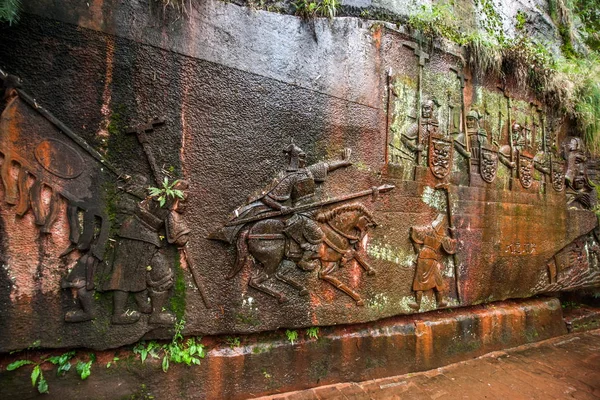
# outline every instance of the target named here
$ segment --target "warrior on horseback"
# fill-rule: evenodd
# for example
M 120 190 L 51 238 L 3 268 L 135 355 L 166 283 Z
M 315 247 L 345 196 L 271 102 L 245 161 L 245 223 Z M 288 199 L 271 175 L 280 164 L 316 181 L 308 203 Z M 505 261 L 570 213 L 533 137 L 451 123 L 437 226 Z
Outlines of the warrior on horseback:
M 271 286 L 268 281 L 274 278 L 295 288 L 300 295 L 308 295 L 308 290 L 285 274 L 294 266 L 306 271 L 311 271 L 318 267 L 318 276 L 351 297 L 360 305 L 365 304 L 358 294 L 331 274 L 340 266 L 344 266 L 354 260 L 371 276 L 374 272 L 362 255 L 361 243 L 369 227 L 376 225 L 370 212 L 361 204 L 345 204 L 328 211 L 320 212 L 323 206 L 340 203 L 353 199 L 370 195 L 376 198 L 379 193 L 393 189 L 393 185 L 384 185 L 359 192 L 311 203 L 317 184 L 325 181 L 329 172 L 353 164 L 349 161 L 350 149 L 345 150 L 341 160 L 317 163 L 306 167 L 306 154 L 297 146 L 292 143 L 284 151 L 288 159 L 287 167 L 261 194 L 249 198 L 246 204 L 235 210 L 234 214 L 222 228 L 208 238 L 236 244 L 237 259 L 227 278 L 234 278 L 246 265 L 253 270 L 248 285 L 278 299 L 280 303 L 287 301 L 285 295 Z
M 345 149 L 341 160 L 326 162 L 320 162 L 306 167 L 306 154 L 292 142 L 284 151 L 287 158 L 287 166 L 271 184 L 257 196 L 250 197 L 246 204 L 235 210 L 234 215 L 224 227 L 210 236 L 211 239 L 216 239 L 231 243 L 235 241 L 246 223 L 235 224 L 239 221 L 273 211 L 279 211 L 283 214 L 290 214 L 291 209 L 309 202 L 315 193 L 316 185 L 325 181 L 329 172 L 352 165 L 349 159 L 351 149 Z M 317 249 L 322 242 L 323 232 L 313 218 L 312 211 L 306 212 L 294 212 L 285 222 L 284 234 L 290 239 L 289 252 L 301 255 L 297 264 L 301 269 L 312 270 L 316 266 L 314 261 L 317 257 Z M 234 277 L 242 266 L 239 259 L 228 277 Z

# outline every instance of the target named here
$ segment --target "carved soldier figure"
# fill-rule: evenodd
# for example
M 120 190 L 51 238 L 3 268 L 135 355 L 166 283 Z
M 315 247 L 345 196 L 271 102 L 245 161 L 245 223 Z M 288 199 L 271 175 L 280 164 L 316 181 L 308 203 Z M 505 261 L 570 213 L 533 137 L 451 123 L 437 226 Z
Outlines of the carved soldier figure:
M 443 268 L 442 262 L 442 249 L 448 254 L 455 254 L 457 247 L 457 240 L 450 237 L 446 232 L 446 218 L 443 214 L 439 214 L 435 221 L 429 226 L 411 227 L 411 239 L 415 244 L 418 252 L 415 278 L 413 284 L 413 289 L 415 292 L 415 303 L 411 304 L 411 308 L 419 311 L 424 290 L 425 291 L 434 290 L 438 306 L 443 308 L 446 304 L 443 298 L 443 292 L 445 287 L 441 272 Z
M 513 169 L 515 166 L 514 162 L 511 164 L 511 160 L 516 157 L 517 151 L 521 151 L 525 150 L 525 139 L 523 131 L 523 127 L 519 123 L 515 122 L 511 127 L 512 148 L 511 148 L 510 144 L 506 144 L 500 147 L 499 152 L 500 161 L 508 167 Z
M 578 208 L 591 210 L 596 204 L 596 195 L 594 187 L 587 175 L 587 169 L 586 165 L 587 159 L 585 155 L 583 141 L 578 137 L 570 137 L 564 145 L 565 155 L 567 166 L 565 174 L 565 179 L 567 190 L 567 205 Z
M 466 135 L 468 135 L 470 145 L 471 161 L 478 162 L 480 158 L 480 146 L 488 146 L 487 132 L 481 127 L 479 121 L 481 117 L 477 110 L 470 110 L 466 117 L 466 128 L 467 132 L 459 134 L 455 140 L 457 144 L 462 147 L 463 151 L 457 150 L 463 154 L 466 150 Z
M 435 115 L 435 108 L 437 104 L 434 100 L 428 100 L 423 102 L 421 108 L 421 116 L 420 123 L 415 123 L 410 126 L 406 133 L 402 134 L 401 140 L 404 145 L 414 154 L 422 152 L 429 140 L 429 136 L 433 134 L 438 134 L 439 130 L 439 123 Z
M 306 167 L 306 154 L 297 146 L 292 143 L 283 151 L 289 160 L 286 170 L 281 172 L 273 181 L 260 195 L 250 198 L 246 204 L 235 211 L 235 215 L 225 227 L 211 235 L 210 238 L 233 243 L 244 224 L 235 225 L 235 221 L 255 216 L 272 211 L 280 211 L 285 214 L 291 208 L 308 203 L 315 193 L 316 185 L 325 181 L 329 172 L 353 164 L 349 161 L 350 149 L 345 149 L 342 160 L 317 163 Z M 317 250 L 322 241 L 323 233 L 318 225 L 313 219 L 310 212 L 304 213 L 293 213 L 291 217 L 286 220 L 285 234 L 292 239 L 291 246 L 300 246 L 297 250 L 303 253 L 298 265 L 302 269 L 310 270 L 314 269 L 314 261 L 317 257 Z
M 145 177 L 135 176 L 124 186 L 123 190 L 137 199 L 132 203 L 131 199 L 122 198 L 121 210 L 126 216 L 117 234 L 118 238 L 110 280 L 104 285 L 104 290 L 114 291 L 114 306 L 112 322 L 116 324 L 128 324 L 138 322 L 141 312 L 150 314 L 149 323 L 158 324 L 173 324 L 174 316 L 162 310 L 169 296 L 169 290 L 173 285 L 173 272 L 171 266 L 171 258 L 163 240 L 165 235 L 169 243 L 186 243 L 189 231 L 179 216 L 174 215 L 177 211 L 176 201 L 171 200 L 168 208 L 162 208 L 156 200 L 145 197 Z M 126 310 L 127 299 L 130 293 L 134 295 L 139 311 Z M 174 188 L 184 188 L 188 185 L 184 182 Z M 166 235 L 161 234 L 166 221 Z
M 67 276 L 61 281 L 61 288 L 66 289 L 71 289 L 76 290 L 78 302 L 81 308 L 73 311 L 68 311 L 65 315 L 65 322 L 81 322 L 90 320 L 95 317 L 95 312 L 93 304 L 93 299 L 95 286 L 94 281 L 94 271 L 98 264 L 99 259 L 90 251 L 82 255 L 77 261 L 74 267 Z

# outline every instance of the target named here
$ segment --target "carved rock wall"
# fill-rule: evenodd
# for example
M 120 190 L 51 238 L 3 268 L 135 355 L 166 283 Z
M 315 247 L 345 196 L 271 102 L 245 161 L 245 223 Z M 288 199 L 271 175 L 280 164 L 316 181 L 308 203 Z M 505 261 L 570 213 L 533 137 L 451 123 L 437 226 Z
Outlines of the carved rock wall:
M 0 350 L 22 349 L 39 339 L 43 347 L 86 347 L 105 349 L 135 342 L 141 338 L 171 338 L 173 317 L 186 318 L 186 334 L 235 334 L 290 328 L 374 321 L 385 317 L 536 295 L 543 292 L 597 285 L 597 261 L 577 264 L 578 274 L 566 276 L 571 258 L 561 256 L 578 237 L 582 242 L 579 258 L 593 257 L 597 220 L 587 201 L 596 195 L 584 182 L 570 190 L 553 186 L 551 162 L 561 160 L 557 182 L 564 184 L 565 169 L 574 171 L 576 156 L 570 165 L 551 149 L 553 141 L 561 142 L 560 125 L 552 113 L 511 81 L 501 88 L 497 82 L 474 83 L 457 55 L 420 47 L 406 33 L 353 18 L 304 22 L 295 17 L 257 11 L 210 0 L 197 5 L 186 19 L 172 20 L 142 2 L 101 2 L 86 6 L 73 2 L 71 7 L 41 0 L 30 3 L 20 24 L 0 30 L 0 69 L 22 77 L 23 92 L 34 98 L 17 114 L 32 126 L 21 130 L 5 110 L 1 119 L 7 128 L 0 135 L 18 138 L 17 153 L 26 160 L 36 161 L 27 137 L 63 137 L 65 129 L 50 123 L 37 107 L 43 106 L 99 153 L 106 163 L 83 174 L 88 181 L 83 190 L 95 189 L 87 199 L 112 223 L 104 255 L 92 264 L 86 249 L 77 249 L 61 257 L 82 216 L 68 222 L 68 201 L 63 200 L 50 234 L 40 233 L 31 210 L 21 218 L 8 200 L 8 175 L 18 178 L 23 166 L 11 162 L 5 145 L 0 150 L 3 166 L 11 165 L 0 184 L 2 244 Z M 143 200 L 148 186 L 157 186 L 154 169 L 162 176 L 189 181 L 183 208 L 171 199 L 162 207 L 153 199 Z M 257 216 L 264 221 L 240 224 L 231 244 L 209 239 L 227 224 Z M 281 205 L 294 207 L 317 203 L 319 207 L 263 219 L 261 212 L 280 212 Z M 168 243 L 188 227 L 186 250 Z M 133 131 L 127 129 L 156 117 L 164 118 L 164 124 L 151 124 Z M 292 141 L 305 155 L 281 153 Z M 88 299 L 95 317 L 77 313 Z M 64 140 L 79 153 L 88 154 L 82 145 Z M 50 165 L 70 165 L 74 162 L 57 157 Z M 248 256 L 236 271 L 236 254 Z M 146 184 L 133 185 L 139 175 L 146 177 Z M 60 286 L 69 275 L 71 291 Z M 309 169 L 289 166 L 306 161 Z

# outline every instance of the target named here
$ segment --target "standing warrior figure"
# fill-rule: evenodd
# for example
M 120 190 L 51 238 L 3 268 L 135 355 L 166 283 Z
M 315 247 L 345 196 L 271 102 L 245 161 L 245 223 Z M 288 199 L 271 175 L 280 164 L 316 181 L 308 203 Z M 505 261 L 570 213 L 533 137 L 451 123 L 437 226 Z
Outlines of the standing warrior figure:
M 509 141 L 513 145 L 508 144 L 502 145 L 499 150 L 499 160 L 506 166 L 511 169 L 516 167 L 516 163 L 517 151 L 523 151 L 525 148 L 525 138 L 523 132 L 523 128 L 518 122 L 512 123 Z
M 351 153 L 350 149 L 345 149 L 341 160 L 317 163 L 306 167 L 306 154 L 299 147 L 292 143 L 283 151 L 288 159 L 287 168 L 258 196 L 250 197 L 246 204 L 235 210 L 235 214 L 223 228 L 210 235 L 211 239 L 221 240 L 231 244 L 235 241 L 245 223 L 236 224 L 235 222 L 273 211 L 280 211 L 282 215 L 293 214 L 286 220 L 284 234 L 292 239 L 290 251 L 302 252 L 301 260 L 296 264 L 302 269 L 311 270 L 316 267 L 314 259 L 318 258 L 317 250 L 323 239 L 323 232 L 314 219 L 311 212 L 296 213 L 291 211 L 292 208 L 309 203 L 315 192 L 317 184 L 325 181 L 329 172 L 352 165 L 349 159 Z M 235 276 L 238 271 L 235 265 L 228 277 Z
M 433 134 L 437 135 L 439 132 L 439 123 L 435 115 L 435 108 L 438 104 L 433 100 L 427 100 L 421 104 L 421 115 L 420 122 L 415 123 L 410 126 L 406 133 L 402 134 L 401 140 L 405 147 L 409 149 L 415 156 L 424 150 L 426 145 L 429 141 L 429 136 Z M 413 155 L 413 160 L 416 159 Z
M 480 127 L 480 122 L 481 116 L 477 110 L 470 110 L 466 117 L 466 133 L 460 133 L 455 140 L 456 142 L 462 149 L 457 146 L 455 146 L 462 155 L 469 157 L 469 155 L 465 154 L 466 150 L 466 135 L 468 135 L 470 146 L 470 157 L 473 162 L 478 163 L 480 158 L 480 146 L 486 147 L 488 144 L 488 139 L 486 130 Z
M 435 221 L 429 226 L 411 227 L 411 238 L 415 244 L 418 252 L 415 278 L 413 284 L 413 289 L 415 292 L 415 303 L 411 304 L 411 308 L 418 310 L 420 309 L 423 292 L 433 289 L 435 293 L 438 307 L 443 307 L 447 304 L 443 298 L 443 292 L 445 288 L 444 282 L 441 273 L 443 266 L 441 262 L 442 256 L 441 250 L 443 249 L 447 254 L 455 254 L 457 247 L 457 240 L 450 237 L 446 232 L 446 218 L 443 214 L 439 214 Z
M 168 200 L 174 203 L 163 209 L 157 200 L 145 197 L 146 179 L 142 176 L 134 176 L 123 189 L 135 198 L 135 202 L 124 198 L 120 211 L 126 215 L 117 235 L 118 237 L 111 277 L 103 289 L 109 291 L 114 291 L 114 306 L 112 322 L 116 324 L 129 324 L 137 322 L 140 318 L 139 312 L 151 314 L 148 322 L 154 324 L 172 324 L 175 320 L 171 314 L 163 310 L 169 296 L 169 289 L 173 286 L 174 276 L 171 266 L 171 258 L 163 240 L 165 236 L 168 242 L 181 246 L 187 241 L 189 231 L 178 214 L 178 200 Z M 126 309 L 127 300 L 130 293 L 133 294 L 140 312 Z M 181 180 L 173 188 L 182 191 L 187 188 L 187 182 Z M 167 223 L 166 232 L 162 231 Z M 149 295 L 151 302 L 147 301 Z
M 578 137 L 570 137 L 564 146 L 564 151 L 567 164 L 564 176 L 567 190 L 566 194 L 568 206 L 581 209 L 593 209 L 597 202 L 597 198 L 593 184 L 591 183 L 587 174 L 587 158 L 584 151 L 584 147 L 582 139 Z

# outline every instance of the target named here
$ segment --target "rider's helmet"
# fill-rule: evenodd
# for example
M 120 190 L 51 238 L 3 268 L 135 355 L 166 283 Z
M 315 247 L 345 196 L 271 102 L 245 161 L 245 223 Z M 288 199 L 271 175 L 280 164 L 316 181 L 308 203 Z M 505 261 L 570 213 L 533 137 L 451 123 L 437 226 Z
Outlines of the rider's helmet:
M 288 165 L 286 169 L 288 171 L 296 171 L 299 169 L 304 167 L 306 155 L 301 148 L 297 146 L 292 142 L 287 148 L 283 150 L 288 158 Z

